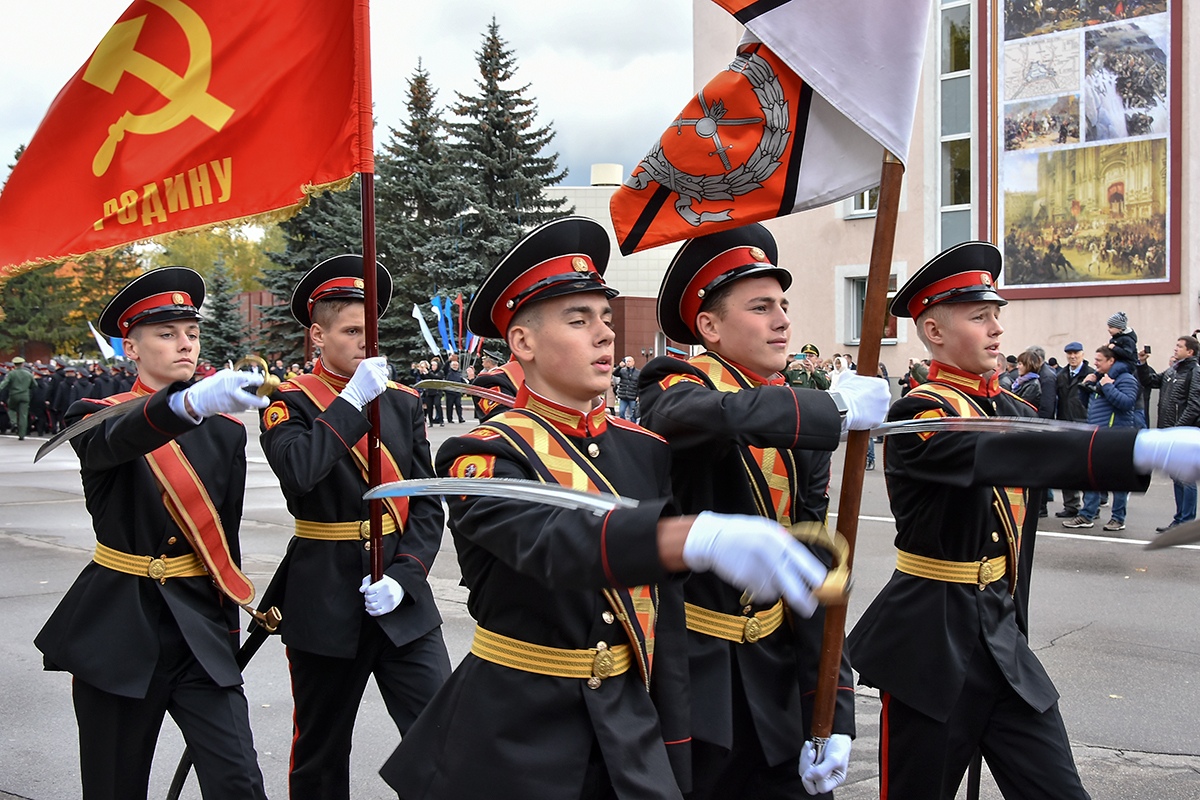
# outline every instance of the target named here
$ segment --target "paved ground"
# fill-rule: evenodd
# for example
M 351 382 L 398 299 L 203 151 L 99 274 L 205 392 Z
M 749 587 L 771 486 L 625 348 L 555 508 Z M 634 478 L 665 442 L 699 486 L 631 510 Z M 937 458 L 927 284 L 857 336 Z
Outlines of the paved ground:
M 1170 481 L 1157 478 L 1147 495 L 1131 499 L 1128 529 L 1118 535 L 1066 532 L 1053 517 L 1042 522 L 1035 579 L 1032 642 L 1056 682 L 1081 773 L 1094 798 L 1169 800 L 1200 797 L 1200 640 L 1197 585 L 1200 581 L 1200 547 L 1148 553 L 1140 545 L 1174 512 Z M 94 543 L 72 450 L 64 446 L 36 465 L 31 461 L 39 441 L 0 437 L 0 704 L 0 797 L 54 800 L 79 796 L 77 746 L 68 675 L 44 672 L 32 639 L 90 555 Z M 291 705 L 283 649 L 272 639 L 248 668 L 246 678 L 257 748 L 270 796 L 285 798 Z M 264 587 L 286 546 L 291 525 L 281 495 L 252 434 L 246 507 L 242 533 L 247 573 Z M 866 473 L 851 623 L 891 574 L 893 530 L 881 471 Z M 352 797 L 382 798 L 390 795 L 375 773 L 398 739 L 374 687 L 369 687 L 361 708 L 355 742 Z M 449 535 L 432 576 L 454 662 L 467 652 L 472 628 Z M 858 695 L 859 730 L 848 785 L 837 793 L 844 800 L 877 797 L 878 696 L 863 688 Z M 178 731 L 168 721 L 161 734 L 150 796 L 163 797 L 182 746 Z M 450 425 L 430 431 L 435 445 L 467 426 Z M 1001 796 L 985 776 L 983 798 Z M 200 796 L 193 779 L 184 797 Z

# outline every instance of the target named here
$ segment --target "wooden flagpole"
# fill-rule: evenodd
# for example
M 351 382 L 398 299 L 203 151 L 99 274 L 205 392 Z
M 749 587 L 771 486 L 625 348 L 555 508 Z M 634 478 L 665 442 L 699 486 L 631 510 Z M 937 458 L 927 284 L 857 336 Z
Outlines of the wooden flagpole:
M 877 375 L 881 342 L 887 314 L 887 298 L 904 166 L 894 155 L 885 151 L 883 160 L 875 226 L 864 304 L 858 363 L 859 375 L 873 376 Z M 828 739 L 832 732 L 839 682 L 847 605 L 827 605 L 813 716 L 812 737 L 816 740 Z M 848 562 L 852 568 L 870 432 L 866 431 L 851 431 L 848 437 L 838 509 L 837 529 L 849 543 Z
M 364 295 L 364 333 L 366 341 L 366 358 L 378 356 L 378 283 L 376 273 L 376 243 L 374 173 L 372 169 L 360 169 L 362 248 Z M 373 165 L 373 131 L 370 46 L 369 0 L 358 0 L 355 6 L 356 39 L 359 50 L 356 58 L 359 77 L 359 124 L 360 158 L 364 163 Z M 367 435 L 369 489 L 381 484 L 380 418 L 378 397 L 368 404 L 367 411 L 370 428 Z M 371 582 L 379 581 L 383 574 L 382 539 L 382 500 L 370 500 L 369 506 Z

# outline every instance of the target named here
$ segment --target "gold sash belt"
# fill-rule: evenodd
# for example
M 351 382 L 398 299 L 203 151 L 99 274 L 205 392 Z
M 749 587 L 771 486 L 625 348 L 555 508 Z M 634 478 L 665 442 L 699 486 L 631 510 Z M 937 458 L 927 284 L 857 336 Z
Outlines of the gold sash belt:
M 918 577 L 952 583 L 976 584 L 981 591 L 989 584 L 1006 576 L 1007 558 L 1003 555 L 990 559 L 985 558 L 975 562 L 954 562 L 926 557 L 898 550 L 896 570 Z
M 590 688 L 598 688 L 603 679 L 627 672 L 633 663 L 630 645 L 609 646 L 602 642 L 592 649 L 564 649 L 533 644 L 491 632 L 477 625 L 470 653 L 486 661 L 518 670 L 554 677 L 586 679 Z
M 773 633 L 780 627 L 784 617 L 784 606 L 781 600 L 770 608 L 751 617 L 720 613 L 689 603 L 685 603 L 686 625 L 689 630 L 736 643 L 748 643 L 752 644 Z
M 332 523 L 318 522 L 296 519 L 294 532 L 297 537 L 316 540 L 331 541 L 360 540 L 368 540 L 370 536 L 370 521 L 359 521 Z M 387 535 L 396 532 L 395 522 L 389 514 L 385 514 L 382 521 L 382 534 Z
M 156 558 L 149 556 L 132 555 L 119 551 L 98 542 L 92 559 L 103 567 L 127 574 L 155 579 L 163 583 L 169 578 L 205 576 L 209 574 L 199 556 L 193 553 L 181 556 Z

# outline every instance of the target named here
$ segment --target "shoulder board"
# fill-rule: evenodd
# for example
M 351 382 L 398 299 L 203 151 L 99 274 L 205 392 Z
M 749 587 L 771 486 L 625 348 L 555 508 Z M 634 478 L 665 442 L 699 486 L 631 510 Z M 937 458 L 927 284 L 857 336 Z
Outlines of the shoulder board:
M 705 386 L 704 382 L 698 377 L 693 375 L 678 373 L 674 373 L 662 379 L 658 383 L 661 389 L 665 390 L 679 383 L 690 383 L 702 386 Z
M 401 391 L 410 394 L 410 395 L 420 397 L 419 392 L 411 387 L 394 381 L 387 381 L 388 388 Z
M 608 425 L 609 424 L 622 429 L 632 431 L 649 436 L 665 444 L 667 440 L 656 433 L 628 420 L 610 414 L 607 418 Z
M 284 392 L 292 392 L 301 391 L 299 386 L 291 381 L 282 382 L 278 388 L 277 386 L 277 391 Z
M 486 441 L 502 437 L 500 432 L 495 429 L 485 425 L 476 428 L 460 437 L 464 439 L 474 439 Z
M 230 414 L 222 413 L 218 415 L 232 421 L 240 426 L 244 427 L 244 422 L 235 416 Z

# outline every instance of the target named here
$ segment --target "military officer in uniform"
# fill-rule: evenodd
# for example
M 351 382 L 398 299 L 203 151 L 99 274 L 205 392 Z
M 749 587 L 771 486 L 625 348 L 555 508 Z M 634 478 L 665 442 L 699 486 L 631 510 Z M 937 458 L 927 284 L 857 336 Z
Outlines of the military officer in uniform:
M 980 748 L 1005 798 L 1088 798 L 1075 768 L 1054 685 L 1028 643 L 1029 581 L 1040 500 L 1046 486 L 1144 491 L 1155 467 L 1173 475 L 1196 475 L 1200 461 L 1200 430 L 1175 428 L 1156 432 L 1121 429 L 1026 433 L 928 432 L 889 436 L 885 446 L 885 476 L 897 530 L 897 570 L 860 619 L 846 642 L 863 684 L 878 688 L 882 696 L 880 759 L 881 798 L 953 798 L 973 753 Z M 966 242 L 941 253 L 920 269 L 896 295 L 890 313 L 915 320 L 917 334 L 933 356 L 927 380 L 892 406 L 890 420 L 967 416 L 1037 416 L 1036 409 L 1000 386 L 995 370 L 1003 328 L 998 317 L 1005 302 L 993 285 L 1003 266 L 999 250 L 987 242 Z
M 367 488 L 366 403 L 379 398 L 383 482 L 433 476 L 420 398 L 415 390 L 388 380 L 384 357 L 365 358 L 363 261 L 359 255 L 341 255 L 316 265 L 301 279 L 294 292 L 290 310 L 322 352 L 311 374 L 299 374 L 280 386 L 262 417 L 262 444 L 267 460 L 276 474 L 296 526 L 285 567 L 282 637 L 289 662 L 295 707 L 293 747 L 289 777 L 291 798 L 348 798 L 350 754 L 355 717 L 369 677 L 374 676 L 390 715 L 402 736 L 451 671 L 428 575 L 441 544 L 444 516 L 440 500 L 427 498 L 387 503 L 383 517 L 384 576 L 377 582 L 370 581 L 369 507 L 362 497 Z M 379 313 L 384 313 L 391 295 L 391 275 L 377 265 Z
M 25 358 L 18 356 L 13 359 L 13 367 L 0 382 L 0 391 L 6 392 L 4 398 L 8 408 L 8 416 L 18 435 L 18 440 L 23 440 L 28 432 L 31 396 L 35 381 L 33 373 L 25 367 Z
M 146 798 L 155 742 L 165 714 L 169 712 L 183 733 L 195 765 L 204 798 L 265 798 L 237 658 L 239 604 L 249 604 L 255 591 L 240 570 L 239 530 L 246 472 L 244 425 L 232 414 L 267 403 L 253 393 L 262 376 L 226 370 L 189 387 L 199 352 L 199 308 L 204 298 L 204 281 L 191 269 L 166 266 L 136 278 L 109 301 L 98 324 L 104 335 L 123 337 L 126 354 L 139 366 L 139 376 L 130 393 L 74 402 L 65 419 L 70 425 L 115 402 L 146 397 L 145 407 L 107 420 L 71 440 L 81 462 L 82 483 L 97 538 L 96 551 L 35 640 L 48 669 L 70 671 L 80 740 L 81 781 L 85 800 Z
M 604 513 L 561 509 L 512 497 L 449 496 L 450 521 L 472 613 L 478 624 L 471 650 L 381 771 L 404 800 L 487 797 L 528 800 L 572 798 L 677 799 L 690 778 L 686 659 L 679 572 L 719 570 L 725 579 L 770 600 L 784 594 L 804 614 L 814 609 L 811 587 L 823 580 L 825 568 L 772 520 L 716 514 L 676 518 L 670 490 L 668 446 L 656 435 L 607 414 L 601 397 L 609 386 L 615 357 L 610 288 L 602 281 L 610 244 L 604 228 L 591 219 L 566 216 L 528 233 L 494 268 L 472 301 L 467 320 L 475 335 L 504 337 L 524 372 L 512 410 L 497 414 L 469 434 L 448 440 L 437 454 L 438 474 L 462 478 L 520 478 L 638 499 L 639 507 Z
M 889 395 L 884 381 L 848 374 L 836 393 L 793 388 L 783 378 L 791 332 L 784 292 L 791 283 L 791 273 L 778 266 L 776 242 L 764 226 L 753 224 L 688 240 L 680 249 L 666 271 L 658 302 L 659 325 L 670 339 L 687 344 L 703 344 L 708 350 L 687 361 L 663 357 L 648 363 L 641 376 L 641 423 L 667 439 L 673 452 L 673 487 L 683 512 L 710 510 L 760 515 L 787 526 L 804 522 L 819 529 L 827 517 L 830 452 L 836 448 L 845 425 L 861 430 L 883 420 Z M 820 611 L 807 621 L 775 602 L 745 603 L 740 589 L 710 574 L 693 576 L 686 584 L 693 734 L 693 798 L 755 798 L 800 797 L 827 792 L 844 779 L 854 730 L 852 674 L 843 658 L 834 733 L 821 764 L 798 769 L 811 718 L 824 616 Z M 748 625 L 759 629 L 747 637 Z

